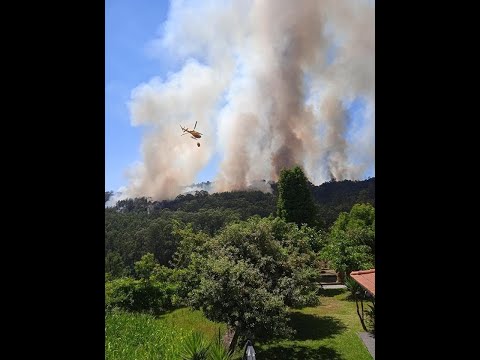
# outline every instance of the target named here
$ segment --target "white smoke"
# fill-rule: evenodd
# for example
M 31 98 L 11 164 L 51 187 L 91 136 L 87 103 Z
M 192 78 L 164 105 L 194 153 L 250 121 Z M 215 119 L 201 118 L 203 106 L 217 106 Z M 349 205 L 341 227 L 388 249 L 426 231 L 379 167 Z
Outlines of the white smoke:
M 259 186 L 258 179 L 276 180 L 282 168 L 301 165 L 314 183 L 320 183 L 334 177 L 338 180 L 361 178 L 367 169 L 374 166 L 375 82 L 375 5 L 373 1 L 349 0 L 304 0 L 300 3 L 289 0 L 179 1 L 172 1 L 168 18 L 159 37 L 150 43 L 150 52 L 159 55 L 167 53 L 185 63 L 177 73 L 171 74 L 165 79 L 155 78 L 133 90 L 130 105 L 132 125 L 151 127 L 142 144 L 143 162 L 132 176 L 126 193 L 130 196 L 149 196 L 155 199 L 171 198 L 180 193 L 182 187 L 193 182 L 197 173 L 205 166 L 216 150 L 223 156 L 215 182 L 215 191 L 230 190 Z M 349 125 L 346 106 L 358 97 L 365 101 L 364 122 Z M 197 130 L 203 133 L 200 149 L 188 136 L 180 137 L 179 124 L 192 128 L 198 119 Z

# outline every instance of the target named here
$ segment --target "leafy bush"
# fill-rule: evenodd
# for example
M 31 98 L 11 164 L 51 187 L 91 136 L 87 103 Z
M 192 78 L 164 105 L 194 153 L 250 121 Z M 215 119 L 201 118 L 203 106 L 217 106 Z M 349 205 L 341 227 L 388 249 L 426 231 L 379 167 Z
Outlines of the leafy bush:
M 118 308 L 130 311 L 146 311 L 156 313 L 164 311 L 173 307 L 172 298 L 176 292 L 176 287 L 171 284 L 156 282 L 143 279 L 121 278 L 110 281 L 105 284 L 105 306 L 106 310 L 110 310 L 114 308 Z
M 317 294 L 319 271 L 316 263 L 317 255 L 312 249 L 312 232 L 299 229 L 297 225 L 286 222 L 279 218 L 265 218 L 253 217 L 246 221 L 231 224 L 226 227 L 214 238 L 200 247 L 199 253 L 189 257 L 190 274 L 196 274 L 197 284 L 192 283 L 192 287 L 187 297 L 190 305 L 197 309 L 202 309 L 206 317 L 211 320 L 226 323 L 230 327 L 236 329 L 238 336 L 254 335 L 258 338 L 272 338 L 276 336 L 289 336 L 294 332 L 288 325 L 289 320 L 287 310 L 289 306 L 296 307 L 313 306 L 319 303 Z
M 323 260 L 327 260 L 334 269 L 344 274 L 348 274 L 352 271 L 369 269 L 374 266 L 375 248 L 375 208 L 369 204 L 355 204 L 349 213 L 341 213 L 332 227 L 329 240 L 320 255 Z
M 348 276 L 345 279 L 344 285 L 345 285 L 350 294 L 349 296 L 353 299 L 359 299 L 363 298 L 364 289 L 363 291 L 363 289 L 358 282 L 355 281 L 352 277 Z

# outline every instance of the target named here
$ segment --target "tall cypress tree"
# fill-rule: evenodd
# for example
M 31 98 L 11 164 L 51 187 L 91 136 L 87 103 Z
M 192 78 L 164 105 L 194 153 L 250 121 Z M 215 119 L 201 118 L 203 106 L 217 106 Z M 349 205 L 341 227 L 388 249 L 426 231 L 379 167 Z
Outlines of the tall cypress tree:
M 308 184 L 308 180 L 302 169 L 298 165 L 292 169 L 286 169 L 282 170 L 278 184 L 277 215 L 289 222 L 294 222 L 299 226 L 304 223 L 308 224 L 310 226 L 314 226 L 316 215 L 316 207 L 310 190 Z

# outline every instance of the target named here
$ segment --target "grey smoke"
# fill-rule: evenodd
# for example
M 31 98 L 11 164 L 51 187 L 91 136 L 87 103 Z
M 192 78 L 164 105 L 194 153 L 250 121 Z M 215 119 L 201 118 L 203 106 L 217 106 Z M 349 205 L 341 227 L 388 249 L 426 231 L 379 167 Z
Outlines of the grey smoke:
M 131 196 L 149 196 L 155 199 L 173 198 L 183 186 L 193 183 L 196 175 L 217 152 L 223 157 L 214 183 L 215 191 L 246 189 L 260 179 L 277 180 L 281 170 L 299 164 L 314 183 L 321 183 L 335 176 L 336 180 L 361 178 L 366 170 L 374 166 L 375 78 L 375 2 L 359 0 L 305 0 L 298 2 L 287 0 L 234 0 L 230 1 L 172 1 L 169 15 L 161 33 L 149 46 L 150 53 L 162 56 L 166 53 L 184 62 L 184 68 L 164 79 L 155 78 L 133 89 L 130 104 L 132 125 L 151 127 L 142 144 L 143 161 L 131 174 L 131 181 L 126 191 Z M 346 104 L 359 97 L 367 104 L 363 123 L 348 125 Z M 191 128 L 198 119 L 198 129 L 204 134 L 199 148 L 186 136 L 181 137 L 178 123 Z

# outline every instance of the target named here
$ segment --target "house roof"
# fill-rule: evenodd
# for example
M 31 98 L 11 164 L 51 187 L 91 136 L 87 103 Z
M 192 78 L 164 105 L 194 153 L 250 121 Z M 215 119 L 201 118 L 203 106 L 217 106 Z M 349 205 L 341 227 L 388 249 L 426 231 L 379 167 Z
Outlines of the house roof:
M 375 269 L 369 269 L 371 270 L 354 271 L 350 273 L 350 276 L 356 281 L 364 288 L 370 293 L 374 296 L 375 296 Z

